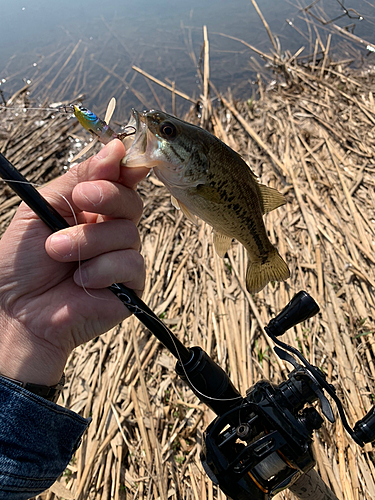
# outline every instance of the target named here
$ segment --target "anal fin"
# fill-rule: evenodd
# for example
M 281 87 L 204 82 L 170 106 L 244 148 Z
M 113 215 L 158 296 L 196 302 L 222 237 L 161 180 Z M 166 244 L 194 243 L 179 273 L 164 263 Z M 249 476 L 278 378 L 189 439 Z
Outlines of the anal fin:
M 216 251 L 220 258 L 223 258 L 230 247 L 232 240 L 232 238 L 222 234 L 216 231 L 214 231 L 214 246 Z

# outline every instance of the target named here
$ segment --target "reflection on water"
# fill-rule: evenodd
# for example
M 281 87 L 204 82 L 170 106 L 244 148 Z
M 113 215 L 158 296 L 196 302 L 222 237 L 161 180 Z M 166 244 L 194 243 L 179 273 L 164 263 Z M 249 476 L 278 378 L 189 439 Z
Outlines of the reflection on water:
M 176 88 L 196 99 L 201 91 L 201 81 L 198 69 L 203 41 L 202 27 L 207 24 L 210 47 L 210 71 L 212 83 L 221 91 L 231 90 L 234 95 L 246 99 L 252 96 L 257 72 L 264 72 L 264 62 L 247 47 L 239 42 L 223 37 L 221 33 L 242 39 L 262 51 L 270 53 L 272 46 L 260 19 L 250 0 L 191 0 L 187 2 L 138 0 L 113 0 L 109 3 L 97 0 L 66 0 L 62 2 L 47 0 L 13 0 L 7 3 L 0 19 L 1 50 L 0 55 L 0 79 L 8 80 L 0 86 L 7 96 L 22 86 L 22 77 L 33 82 L 33 96 L 40 102 L 46 97 L 57 101 L 74 99 L 83 92 L 86 96 L 85 105 L 102 114 L 111 96 L 116 96 L 118 103 L 115 118 L 120 122 L 128 117 L 130 108 L 164 108 L 171 112 L 171 93 L 146 79 L 131 68 L 135 65 L 170 85 L 174 82 Z M 293 53 L 304 44 L 306 56 L 314 51 L 312 40 L 314 35 L 313 18 L 300 11 L 298 0 L 258 0 L 258 4 L 273 33 L 277 34 L 283 49 Z M 340 27 L 355 23 L 355 34 L 374 42 L 375 9 L 372 0 L 346 0 L 345 5 L 353 19 L 347 16 L 335 21 Z M 327 20 L 340 16 L 343 12 L 336 0 L 320 0 L 311 12 L 317 17 Z M 343 37 L 334 34 L 331 43 L 332 51 L 340 49 L 349 57 L 354 56 Z M 177 114 L 187 109 L 188 101 L 177 97 Z M 320 27 L 323 44 L 331 29 L 328 25 Z M 365 21 L 359 21 L 351 7 L 365 17 Z M 374 55 L 370 54 L 365 62 L 371 62 Z M 367 52 L 361 48 L 364 59 Z

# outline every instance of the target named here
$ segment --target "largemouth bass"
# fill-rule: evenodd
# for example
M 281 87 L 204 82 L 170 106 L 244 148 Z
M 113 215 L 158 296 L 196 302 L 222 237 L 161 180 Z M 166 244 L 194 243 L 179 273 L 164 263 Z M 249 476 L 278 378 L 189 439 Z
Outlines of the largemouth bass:
M 290 275 L 288 267 L 268 238 L 263 219 L 264 214 L 284 204 L 286 200 L 278 191 L 259 183 L 255 175 L 240 156 L 216 137 L 205 130 L 163 112 L 151 110 L 141 113 L 134 110 L 130 125 L 136 128 L 135 138 L 122 163 L 129 167 L 146 166 L 154 169 L 156 175 L 170 191 L 173 205 L 181 209 L 188 218 L 193 220 L 197 215 L 214 229 L 214 245 L 219 256 L 224 257 L 234 237 L 246 248 L 248 255 L 248 265 L 246 275 L 247 290 L 251 293 L 256 293 L 263 289 L 268 282 L 286 280 Z

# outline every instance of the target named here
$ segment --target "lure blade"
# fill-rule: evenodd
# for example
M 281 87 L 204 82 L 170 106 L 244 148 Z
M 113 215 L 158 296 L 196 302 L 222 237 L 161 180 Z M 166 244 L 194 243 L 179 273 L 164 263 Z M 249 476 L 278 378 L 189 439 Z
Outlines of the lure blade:
M 110 121 L 115 110 L 116 104 L 116 99 L 113 97 L 112 97 L 107 107 L 107 108 L 104 120 L 108 125 Z

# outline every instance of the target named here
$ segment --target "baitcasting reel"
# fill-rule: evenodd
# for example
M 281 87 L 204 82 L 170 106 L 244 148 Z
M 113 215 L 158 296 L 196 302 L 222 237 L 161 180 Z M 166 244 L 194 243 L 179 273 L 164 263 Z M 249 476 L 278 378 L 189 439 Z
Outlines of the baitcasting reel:
M 260 381 L 247 391 L 246 397 L 240 398 L 235 388 L 231 398 L 222 399 L 221 406 L 216 402 L 205 401 L 219 416 L 206 428 L 203 450 L 201 458 L 204 469 L 211 479 L 216 484 L 231 498 L 237 500 L 263 500 L 272 497 L 282 490 L 291 486 L 301 475 L 314 467 L 315 462 L 311 447 L 314 430 L 319 429 L 323 423 L 323 418 L 311 404 L 319 400 L 321 412 L 331 423 L 335 421 L 331 406 L 323 391 L 324 389 L 336 403 L 343 425 L 357 444 L 361 446 L 375 439 L 375 409 L 373 408 L 352 430 L 347 422 L 341 403 L 335 393 L 334 387 L 326 382 L 324 374 L 316 367 L 312 365 L 295 349 L 276 339 L 291 327 L 317 313 L 319 308 L 312 298 L 305 292 L 299 292 L 279 315 L 270 322 L 266 329 L 267 333 L 277 345 L 274 350 L 280 358 L 293 365 L 294 369 L 288 376 L 288 380 L 276 385 L 264 380 Z M 178 373 L 190 384 L 194 379 L 194 369 L 190 375 Z M 202 397 L 193 381 L 193 389 L 202 400 Z M 288 351 L 298 358 L 303 364 L 298 363 Z M 224 392 L 228 397 L 228 386 Z M 181 371 L 181 365 L 177 371 Z

